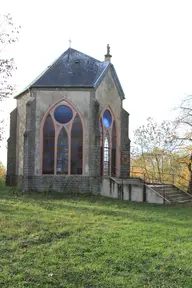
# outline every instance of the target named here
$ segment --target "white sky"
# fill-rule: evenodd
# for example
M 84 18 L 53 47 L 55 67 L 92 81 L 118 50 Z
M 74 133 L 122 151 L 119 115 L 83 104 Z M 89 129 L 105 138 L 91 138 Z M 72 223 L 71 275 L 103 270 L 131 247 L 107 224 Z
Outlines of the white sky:
M 26 86 L 54 60 L 69 47 L 68 39 L 72 38 L 72 48 L 76 49 L 102 61 L 106 52 L 106 46 L 109 42 L 111 48 L 112 60 L 117 72 L 126 96 L 124 107 L 130 114 L 130 135 L 135 128 L 144 123 L 146 118 L 150 116 L 159 121 L 173 118 L 172 108 L 178 105 L 184 96 L 192 93 L 192 19 L 191 15 L 192 7 L 192 0 L 121 0 L 117 1 L 99 0 L 95 1 L 87 0 L 60 1 L 36 0 L 31 1 L 21 0 L 0 0 L 0 13 L 11 13 L 15 24 L 22 26 L 19 37 L 19 42 L 6 52 L 14 58 L 18 69 L 14 76 L 13 80 L 19 90 Z M 0 116 L 9 119 L 9 112 L 15 107 L 15 100 L 8 100 L 0 104 L 6 112 Z M 6 165 L 6 141 L 0 151 L 0 160 Z

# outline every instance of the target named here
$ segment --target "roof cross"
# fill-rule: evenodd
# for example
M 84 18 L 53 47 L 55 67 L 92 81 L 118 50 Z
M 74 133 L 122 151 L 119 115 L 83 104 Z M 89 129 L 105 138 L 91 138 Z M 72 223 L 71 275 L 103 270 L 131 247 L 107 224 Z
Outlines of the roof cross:
M 71 41 L 72 43 L 71 39 L 67 40 L 69 41 L 69 48 L 71 48 Z

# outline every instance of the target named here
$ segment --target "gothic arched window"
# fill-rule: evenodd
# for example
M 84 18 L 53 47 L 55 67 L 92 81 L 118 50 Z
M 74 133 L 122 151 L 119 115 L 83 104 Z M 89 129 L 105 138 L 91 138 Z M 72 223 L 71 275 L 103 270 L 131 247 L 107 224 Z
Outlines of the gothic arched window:
M 53 121 L 50 115 L 48 115 L 44 124 L 43 131 L 43 174 L 53 174 L 54 172 L 54 154 L 55 136 L 55 131 Z
M 104 175 L 109 175 L 109 170 L 110 166 L 109 168 L 110 158 L 110 148 L 109 137 L 108 132 L 105 137 L 104 144 Z
M 100 118 L 99 126 L 100 134 L 100 156 L 101 154 L 100 161 L 101 165 L 100 166 L 100 172 L 101 176 L 110 176 L 108 175 L 116 176 L 117 167 L 116 166 L 116 143 L 117 139 L 116 134 L 116 125 L 115 120 L 113 115 L 110 111 L 110 109 L 106 109 L 102 114 Z
M 103 148 L 103 126 L 102 121 L 100 118 L 99 124 L 100 140 L 100 164 L 101 162 L 100 171 L 100 176 L 103 176 L 103 151 L 104 153 Z
M 111 160 L 111 172 L 112 176 L 116 176 L 116 128 L 115 121 L 113 121 L 112 136 L 112 145 Z
M 112 116 L 109 110 L 105 110 L 105 112 L 103 114 L 103 122 L 105 127 L 109 128 L 111 126 L 112 120 Z
M 78 112 L 66 102 L 62 101 L 58 106 L 51 108 L 47 117 L 46 118 L 42 128 L 43 135 L 42 142 L 43 140 L 42 163 L 42 174 L 61 174 L 65 175 L 76 174 L 83 174 L 83 128 L 82 121 Z
M 57 166 L 56 168 L 57 174 L 68 174 L 68 136 L 66 131 L 64 127 L 63 126 L 59 134 L 57 142 Z
M 82 174 L 82 159 L 83 149 L 82 151 L 83 145 L 83 139 L 82 126 L 81 121 L 79 116 L 76 116 L 73 122 L 71 133 L 71 174 Z

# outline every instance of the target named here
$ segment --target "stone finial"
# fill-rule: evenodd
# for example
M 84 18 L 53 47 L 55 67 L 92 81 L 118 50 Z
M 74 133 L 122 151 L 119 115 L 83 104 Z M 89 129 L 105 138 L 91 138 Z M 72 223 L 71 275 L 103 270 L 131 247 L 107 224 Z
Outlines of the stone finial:
M 108 43 L 107 46 L 107 54 L 110 54 L 110 47 Z
M 111 60 L 112 55 L 110 55 L 110 47 L 108 43 L 107 46 L 107 54 L 105 56 L 105 61 L 106 61 L 110 62 Z

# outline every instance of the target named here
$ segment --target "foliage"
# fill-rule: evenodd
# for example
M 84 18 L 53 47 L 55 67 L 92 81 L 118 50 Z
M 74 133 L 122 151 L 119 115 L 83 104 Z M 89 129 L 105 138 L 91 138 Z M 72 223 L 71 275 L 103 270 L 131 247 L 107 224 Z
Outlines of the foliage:
M 188 95 L 181 103 L 181 104 L 178 109 L 179 111 L 179 115 L 176 120 L 175 123 L 177 127 L 180 127 L 185 129 L 185 133 L 182 136 L 184 137 L 180 137 L 182 140 L 191 142 L 192 140 L 192 95 Z
M 4 181 L 5 179 L 6 172 L 5 168 L 1 162 L 0 163 L 0 181 Z
M 0 286 L 5 288 L 12 287 L 45 287 L 49 288 L 70 287 L 118 288 L 129 287 L 135 288 L 160 287 L 172 288 L 187 287 L 192 287 L 191 268 L 191 260 L 192 248 L 191 244 L 192 224 L 192 210 L 184 208 L 166 207 L 154 205 L 124 202 L 113 199 L 85 195 L 65 196 L 61 193 L 44 197 L 41 193 L 23 196 L 16 195 L 12 189 L 1 186 L 0 191 L 0 228 L 1 232 L 0 243 L 0 272 Z
M 175 121 L 176 127 L 180 129 L 180 133 L 181 135 L 177 138 L 182 141 L 184 146 L 186 147 L 185 152 L 185 162 L 188 168 L 189 178 L 188 192 L 192 194 L 192 145 L 192 99 L 192 95 L 188 95 L 182 102 L 179 108 L 178 109 L 179 111 L 179 115 Z
M 151 118 L 147 118 L 147 124 L 142 126 L 135 130 L 134 135 L 134 147 L 132 161 L 132 166 L 135 166 L 136 171 L 131 171 L 135 173 L 145 175 L 145 179 L 150 182 L 165 182 L 169 180 L 174 174 L 178 172 L 179 166 L 177 159 L 179 158 L 178 154 L 174 152 L 178 147 L 180 143 L 177 139 L 176 135 L 176 131 L 172 123 L 167 121 L 163 121 L 160 125 Z
M 150 153 L 145 153 L 140 156 L 132 158 L 131 177 L 137 177 L 144 178 L 148 182 L 152 183 L 153 182 L 169 184 L 173 184 L 175 185 L 183 190 L 187 191 L 187 186 L 189 179 L 189 175 L 188 170 L 186 164 L 186 160 L 185 156 L 183 156 L 177 153 L 169 153 L 165 154 L 160 150 L 158 154 L 157 150 Z
M 134 149 L 132 157 L 132 163 L 131 176 L 145 178 L 146 181 L 151 182 L 165 183 L 170 184 L 174 184 L 180 188 L 184 190 L 189 192 L 188 184 L 190 180 L 189 165 L 189 153 L 192 151 L 191 146 L 184 146 L 184 142 L 183 138 L 179 137 L 177 131 L 177 127 L 174 123 L 163 121 L 159 126 L 152 118 L 148 118 L 147 125 L 139 127 L 134 134 Z M 189 132 L 187 135 L 189 136 Z

